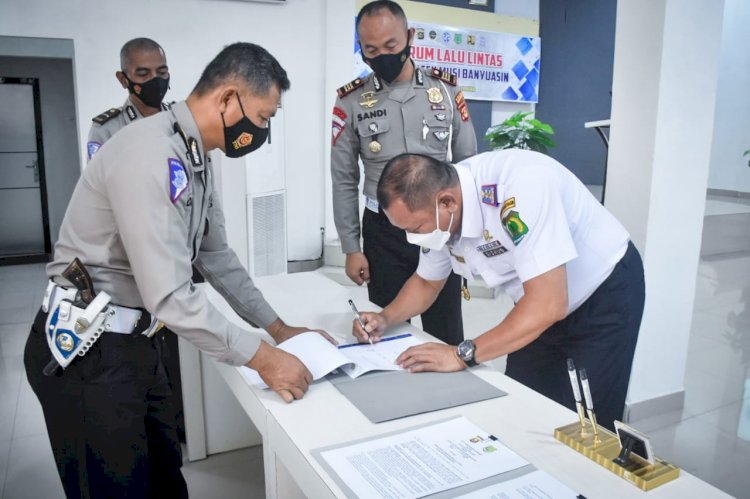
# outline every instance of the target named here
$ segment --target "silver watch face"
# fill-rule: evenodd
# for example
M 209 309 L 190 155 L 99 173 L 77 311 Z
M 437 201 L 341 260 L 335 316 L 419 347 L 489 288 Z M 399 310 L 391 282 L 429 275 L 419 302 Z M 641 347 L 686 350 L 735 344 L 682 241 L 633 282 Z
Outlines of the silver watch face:
M 473 360 L 474 356 L 475 346 L 472 340 L 466 340 L 461 342 L 458 346 L 458 353 L 461 358 L 465 361 L 469 361 Z

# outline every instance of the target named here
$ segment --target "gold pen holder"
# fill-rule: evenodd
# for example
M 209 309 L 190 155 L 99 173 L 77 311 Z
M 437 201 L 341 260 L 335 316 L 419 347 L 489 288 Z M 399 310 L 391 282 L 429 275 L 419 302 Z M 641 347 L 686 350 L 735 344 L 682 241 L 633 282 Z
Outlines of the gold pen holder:
M 588 431 L 583 433 L 580 422 L 577 422 L 555 429 L 554 435 L 556 439 L 645 491 L 650 490 L 678 478 L 680 473 L 679 468 L 658 458 L 655 459 L 655 464 L 643 464 L 632 462 L 626 466 L 617 465 L 613 460 L 618 457 L 621 449 L 617 436 L 605 428 L 598 426 L 597 437 L 599 441 L 595 441 L 594 428 L 587 424 Z

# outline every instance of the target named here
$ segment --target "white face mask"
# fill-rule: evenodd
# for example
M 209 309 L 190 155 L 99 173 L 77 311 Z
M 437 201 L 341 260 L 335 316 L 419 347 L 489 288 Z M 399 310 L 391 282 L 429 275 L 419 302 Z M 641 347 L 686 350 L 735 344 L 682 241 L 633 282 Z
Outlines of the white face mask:
M 439 225 L 439 218 L 438 201 L 436 198 L 436 228 L 433 232 L 424 234 L 406 232 L 407 241 L 412 244 L 417 245 L 430 250 L 434 250 L 438 251 L 442 249 L 450 238 L 450 229 L 452 225 L 453 217 L 453 213 L 451 212 L 448 229 L 445 231 L 440 230 Z

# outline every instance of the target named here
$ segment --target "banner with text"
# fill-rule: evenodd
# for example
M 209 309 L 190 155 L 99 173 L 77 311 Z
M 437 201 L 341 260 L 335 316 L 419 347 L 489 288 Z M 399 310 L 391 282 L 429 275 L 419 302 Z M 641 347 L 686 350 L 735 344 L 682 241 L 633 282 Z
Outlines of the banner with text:
M 539 37 L 528 37 L 510 34 L 458 28 L 412 21 L 409 26 L 416 29 L 411 54 L 415 63 L 426 68 L 436 67 L 457 76 L 461 88 L 468 99 L 497 101 L 538 102 L 541 41 Z M 369 72 L 369 68 L 359 58 L 359 47 L 355 41 L 355 57 L 356 73 L 360 76 Z

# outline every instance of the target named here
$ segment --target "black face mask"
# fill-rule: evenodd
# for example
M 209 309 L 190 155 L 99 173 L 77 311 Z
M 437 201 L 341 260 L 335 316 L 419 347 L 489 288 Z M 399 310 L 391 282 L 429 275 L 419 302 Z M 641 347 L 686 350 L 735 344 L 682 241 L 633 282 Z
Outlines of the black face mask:
M 376 75 L 387 82 L 390 83 L 398 77 L 402 70 L 404 64 L 410 56 L 410 46 L 408 42 L 403 50 L 396 54 L 382 54 L 374 58 L 368 58 L 362 55 L 364 61 L 369 64 Z
M 128 89 L 130 93 L 136 96 L 147 106 L 153 108 L 160 108 L 163 99 L 169 87 L 169 77 L 165 78 L 155 77 L 143 83 L 135 83 L 126 76 L 125 77 L 128 82 Z
M 243 156 L 256 150 L 264 144 L 268 136 L 269 128 L 261 128 L 256 126 L 252 122 L 246 115 L 238 94 L 236 94 L 243 116 L 237 123 L 231 126 L 227 126 L 224 120 L 224 114 L 221 115 L 224 128 L 225 156 L 232 158 L 238 158 Z

